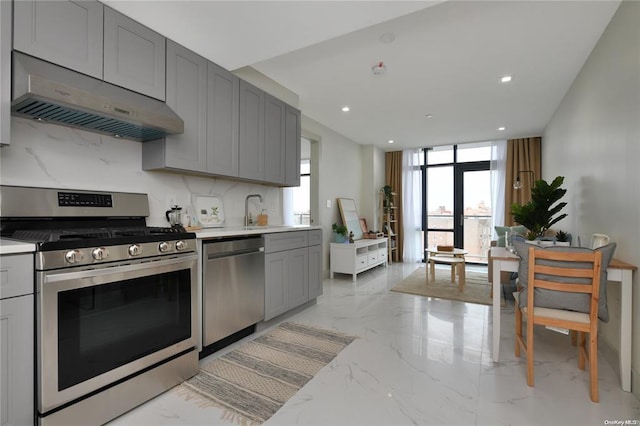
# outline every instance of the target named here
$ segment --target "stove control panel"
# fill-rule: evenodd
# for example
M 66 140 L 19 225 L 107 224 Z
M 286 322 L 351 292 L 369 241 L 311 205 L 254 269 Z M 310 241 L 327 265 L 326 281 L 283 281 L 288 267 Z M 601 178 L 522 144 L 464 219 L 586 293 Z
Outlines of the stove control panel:
M 113 207 L 113 200 L 111 194 L 86 193 L 68 192 L 58 192 L 58 205 L 62 207 L 100 207 L 109 208 Z
M 196 252 L 196 239 L 185 239 L 183 240 L 172 240 L 157 242 L 152 242 L 93 247 L 36 252 L 36 270 L 46 270 L 67 267 L 75 267 L 102 264 L 111 264 L 122 261 L 129 261 L 137 259 L 146 260 L 162 259 L 166 256 L 185 256 Z

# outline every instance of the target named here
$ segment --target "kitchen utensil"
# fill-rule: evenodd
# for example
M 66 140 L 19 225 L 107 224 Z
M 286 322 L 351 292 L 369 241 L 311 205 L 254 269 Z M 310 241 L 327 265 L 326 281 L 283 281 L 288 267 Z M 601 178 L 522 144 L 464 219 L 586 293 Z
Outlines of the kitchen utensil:
M 257 225 L 260 226 L 267 226 L 268 224 L 268 216 L 267 211 L 266 209 L 262 209 L 261 213 L 257 215 Z
M 173 205 L 170 210 L 165 211 L 165 216 L 167 220 L 171 225 L 172 226 L 182 226 L 182 218 L 181 220 L 182 212 L 182 207 L 181 207 L 177 205 Z

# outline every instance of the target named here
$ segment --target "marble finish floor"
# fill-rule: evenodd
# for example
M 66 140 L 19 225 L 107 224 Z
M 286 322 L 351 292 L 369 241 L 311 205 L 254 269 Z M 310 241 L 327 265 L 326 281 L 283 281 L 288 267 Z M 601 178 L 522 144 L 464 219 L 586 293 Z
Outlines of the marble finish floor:
M 491 359 L 491 307 L 389 292 L 391 287 L 413 271 L 417 266 L 396 263 L 387 268 L 379 268 L 360 274 L 355 284 L 347 274 L 324 280 L 324 293 L 314 305 L 286 320 L 332 329 L 361 337 L 344 350 L 281 408 L 265 425 L 591 425 L 606 425 L 618 421 L 640 424 L 640 402 L 631 394 L 621 390 L 616 372 L 601 355 L 599 362 L 600 403 L 592 403 L 589 398 L 589 374 L 577 369 L 577 350 L 569 344 L 567 336 L 540 328 L 536 331 L 535 366 L 535 388 L 526 386 L 526 361 L 514 357 L 513 304 L 508 302 L 502 313 L 501 363 L 495 365 Z M 184 400 L 171 390 L 111 422 L 111 426 L 171 425 L 232 425 L 219 408 L 200 407 L 194 402 Z M 208 360 L 236 346 L 232 346 L 202 361 Z

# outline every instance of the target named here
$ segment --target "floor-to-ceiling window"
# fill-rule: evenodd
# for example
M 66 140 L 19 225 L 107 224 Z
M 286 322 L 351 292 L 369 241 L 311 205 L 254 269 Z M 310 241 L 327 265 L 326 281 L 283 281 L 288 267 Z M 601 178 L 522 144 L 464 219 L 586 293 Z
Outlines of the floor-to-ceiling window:
M 482 143 L 464 144 L 436 147 L 425 149 L 423 189 L 424 198 L 423 213 L 425 247 L 433 247 L 439 245 L 451 245 L 468 251 L 467 262 L 487 263 L 487 252 L 490 245 L 491 234 L 490 163 L 491 147 L 490 142 Z

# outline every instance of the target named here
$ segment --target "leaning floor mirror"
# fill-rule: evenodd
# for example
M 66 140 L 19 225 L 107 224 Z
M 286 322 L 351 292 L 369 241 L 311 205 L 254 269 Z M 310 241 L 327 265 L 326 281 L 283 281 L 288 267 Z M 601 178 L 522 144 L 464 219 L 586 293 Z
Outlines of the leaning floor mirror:
M 347 228 L 348 232 L 353 232 L 353 236 L 354 240 L 361 239 L 363 238 L 363 234 L 361 226 L 360 221 L 356 207 L 355 200 L 347 198 L 339 198 L 337 199 L 341 217 L 343 223 Z

